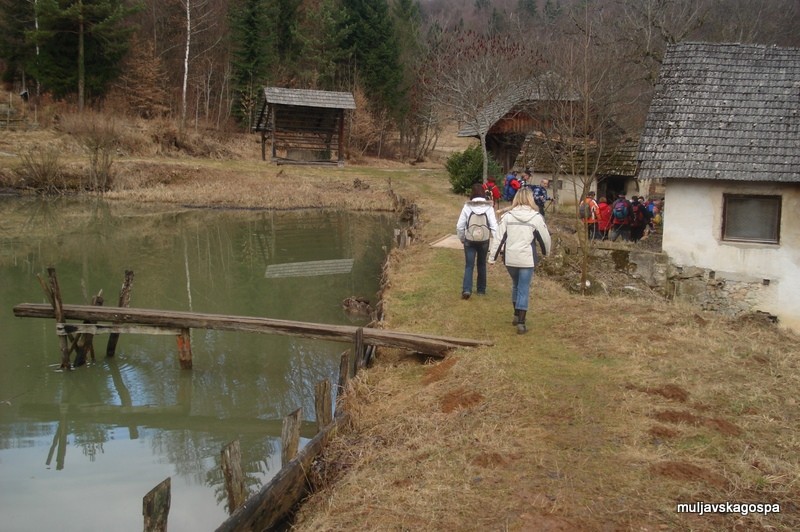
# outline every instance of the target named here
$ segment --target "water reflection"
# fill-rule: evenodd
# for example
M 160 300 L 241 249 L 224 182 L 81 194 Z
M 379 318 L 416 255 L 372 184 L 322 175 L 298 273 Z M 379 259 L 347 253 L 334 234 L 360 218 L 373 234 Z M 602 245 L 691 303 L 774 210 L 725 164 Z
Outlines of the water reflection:
M 35 276 L 54 264 L 65 303 L 85 303 L 102 288 L 107 302 L 114 305 L 126 269 L 135 270 L 131 306 L 257 316 L 329 323 L 353 323 L 341 308 L 341 300 L 352 295 L 373 297 L 378 288 L 379 267 L 392 234 L 392 217 L 329 212 L 288 213 L 173 209 L 64 200 L 55 202 L 2 199 L 0 205 L 0 337 L 5 339 L 0 361 L 0 509 L 6 528 L 17 530 L 39 530 L 53 525 L 63 530 L 141 529 L 141 497 L 164 478 L 173 475 L 170 530 L 211 529 L 224 519 L 226 498 L 219 462 L 221 448 L 234 439 L 241 440 L 243 469 L 252 492 L 279 469 L 280 419 L 300 406 L 312 434 L 315 383 L 325 378 L 336 381 L 343 344 L 281 336 L 199 330 L 192 331 L 193 371 L 180 371 L 174 337 L 122 335 L 114 358 L 104 358 L 106 336 L 95 337 L 96 362 L 66 374 L 58 372 L 59 350 L 52 320 L 14 318 L 10 308 L 20 302 L 45 302 Z M 353 259 L 348 273 L 298 277 L 266 277 L 266 269 L 277 264 Z M 74 510 L 85 506 L 88 491 L 102 493 L 103 504 L 89 515 Z

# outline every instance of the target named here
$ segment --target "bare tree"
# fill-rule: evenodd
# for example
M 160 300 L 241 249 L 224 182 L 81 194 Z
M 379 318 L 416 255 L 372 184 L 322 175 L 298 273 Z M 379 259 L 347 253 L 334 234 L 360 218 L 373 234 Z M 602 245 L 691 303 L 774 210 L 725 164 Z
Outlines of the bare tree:
M 497 117 L 493 115 L 497 102 L 531 81 L 538 65 L 537 57 L 526 43 L 515 35 L 484 35 L 469 31 L 452 30 L 438 34 L 429 49 L 425 72 L 420 78 L 422 86 L 431 102 L 448 110 L 452 118 L 474 130 L 480 139 L 483 156 L 483 181 L 486 182 L 488 174 L 488 157 L 486 143 L 486 136 Z

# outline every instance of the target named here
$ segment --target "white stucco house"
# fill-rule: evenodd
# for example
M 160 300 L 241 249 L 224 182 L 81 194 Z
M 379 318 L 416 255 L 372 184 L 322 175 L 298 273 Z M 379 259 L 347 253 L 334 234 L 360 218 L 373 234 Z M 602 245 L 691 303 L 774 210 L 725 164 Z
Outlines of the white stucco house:
M 779 323 L 800 331 L 800 48 L 780 48 L 762 45 L 682 43 L 670 46 L 665 55 L 655 94 L 639 145 L 639 179 L 664 179 L 665 205 L 663 248 L 675 270 L 672 287 L 674 296 L 697 300 L 706 306 L 734 314 L 758 310 L 777 317 Z

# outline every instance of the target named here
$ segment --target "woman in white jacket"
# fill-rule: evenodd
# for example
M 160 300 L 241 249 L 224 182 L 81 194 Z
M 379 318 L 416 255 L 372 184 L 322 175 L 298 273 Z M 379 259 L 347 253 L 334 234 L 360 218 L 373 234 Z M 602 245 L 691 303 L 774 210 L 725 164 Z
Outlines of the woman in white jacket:
M 485 296 L 487 285 L 487 260 L 490 243 L 490 236 L 496 238 L 498 225 L 493 207 L 493 203 L 487 200 L 481 183 L 477 183 L 472 186 L 470 199 L 463 207 L 456 226 L 457 235 L 464 247 L 465 259 L 465 266 L 462 287 L 462 299 L 469 299 L 472 290 L 474 266 L 477 260 L 477 293 Z
M 537 209 L 530 188 L 524 186 L 514 197 L 511 210 L 504 214 L 499 223 L 498 238 L 494 239 L 489 256 L 489 263 L 494 264 L 500 250 L 504 248 L 504 262 L 512 281 L 512 302 L 514 306 L 514 316 L 512 323 L 517 326 L 517 332 L 522 335 L 528 331 L 525 323 L 529 300 L 530 287 L 533 280 L 534 268 L 538 261 L 537 242 L 545 256 L 550 252 L 551 238 L 543 217 Z

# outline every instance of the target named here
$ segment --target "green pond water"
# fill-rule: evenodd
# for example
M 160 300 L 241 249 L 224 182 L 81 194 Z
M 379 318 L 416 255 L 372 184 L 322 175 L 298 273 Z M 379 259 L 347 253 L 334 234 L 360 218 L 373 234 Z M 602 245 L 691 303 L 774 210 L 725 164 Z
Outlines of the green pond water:
M 29 531 L 142 530 L 142 497 L 164 479 L 171 476 L 172 500 L 169 518 L 170 531 L 212 530 L 228 517 L 220 457 L 221 448 L 237 438 L 241 443 L 243 468 L 251 494 L 280 470 L 280 419 L 301 406 L 306 422 L 314 419 L 314 385 L 322 379 L 337 380 L 340 357 L 347 344 L 276 335 L 192 330 L 193 370 L 180 370 L 174 336 L 121 335 L 115 358 L 105 358 L 107 335 L 95 337 L 96 362 L 69 372 L 59 371 L 60 357 L 54 319 L 16 318 L 11 310 L 16 303 L 46 303 L 36 276 L 55 266 L 64 303 L 86 304 L 101 288 L 107 305 L 116 305 L 125 270 L 134 270 L 131 306 L 136 307 L 277 318 L 335 324 L 364 324 L 368 319 L 343 312 L 341 301 L 352 295 L 376 299 L 381 266 L 396 223 L 392 216 L 315 211 L 285 212 L 192 209 L 71 200 L 48 201 L 0 197 L 0 513 L 2 530 Z M 336 264 L 339 270 L 299 276 L 315 264 Z

